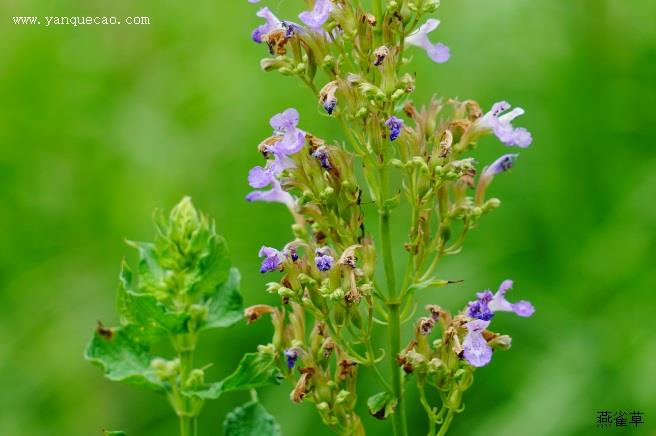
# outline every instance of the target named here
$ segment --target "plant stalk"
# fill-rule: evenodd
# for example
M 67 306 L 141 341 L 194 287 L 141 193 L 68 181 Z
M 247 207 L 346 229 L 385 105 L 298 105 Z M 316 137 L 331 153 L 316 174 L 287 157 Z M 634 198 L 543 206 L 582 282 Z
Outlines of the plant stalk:
M 391 245 L 390 214 L 384 204 L 388 188 L 388 176 L 386 167 L 384 163 L 380 171 L 379 218 L 383 261 L 388 291 L 388 324 L 389 348 L 388 353 L 391 373 L 393 394 L 398 400 L 397 409 L 395 413 L 391 415 L 394 434 L 398 436 L 407 436 L 407 428 L 405 410 L 405 404 L 403 400 L 403 382 L 396 358 L 397 354 L 400 350 L 400 337 L 401 333 L 400 310 L 401 302 L 397 300 L 399 294 L 396 287 L 394 266 Z

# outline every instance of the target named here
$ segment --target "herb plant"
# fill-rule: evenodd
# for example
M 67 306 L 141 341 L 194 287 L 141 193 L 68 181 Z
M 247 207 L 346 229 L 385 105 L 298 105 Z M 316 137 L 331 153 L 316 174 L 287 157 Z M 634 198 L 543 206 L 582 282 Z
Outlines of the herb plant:
M 505 146 L 527 148 L 533 139 L 527 129 L 513 127 L 512 121 L 525 112 L 502 101 L 484 113 L 476 101 L 434 98 L 421 107 L 411 101 L 416 81 L 409 68 L 411 56 L 425 54 L 436 63 L 447 62 L 451 51 L 444 44 L 431 42 L 430 36 L 441 22 L 428 16 L 438 10 L 438 0 L 372 0 L 370 6 L 359 0 L 306 0 L 307 9 L 298 15 L 300 23 L 278 18 L 266 5 L 255 14 L 265 21 L 251 33 L 253 41 L 266 47 L 269 56 L 260 61 L 262 69 L 299 79 L 315 97 L 319 112 L 335 120 L 346 140 L 344 144 L 334 138 L 320 138 L 300 128 L 300 114 L 292 107 L 270 118 L 273 134 L 258 145 L 266 163 L 251 170 L 247 179 L 254 189 L 246 200 L 281 203 L 290 210 L 294 239 L 282 248 L 261 247 L 262 272 L 283 273 L 266 287 L 280 296 L 282 307 L 255 306 L 246 310 L 250 321 L 271 313 L 274 327 L 273 345 L 281 370 L 294 385 L 290 400 L 312 402 L 326 425 L 342 435 L 365 435 L 364 420 L 356 413 L 358 371 L 370 370 L 378 377 L 382 391 L 367 400 L 369 411 L 375 417 L 390 420 L 394 435 L 407 435 L 405 384 L 415 382 L 428 419 L 428 435 L 445 435 L 455 415 L 463 410 L 463 393 L 471 386 L 476 368 L 488 364 L 495 349 L 509 349 L 511 337 L 487 330 L 496 312 L 510 311 L 522 316 L 531 316 L 535 308 L 526 301 L 511 303 L 505 297 L 513 282 L 506 279 L 495 294 L 485 289 L 461 311 L 453 313 L 435 304 L 426 307 L 425 316 L 414 319 L 415 293 L 455 283 L 436 274 L 442 258 L 459 253 L 467 236 L 483 216 L 498 208 L 501 201 L 486 194 L 494 178 L 512 167 L 518 154 L 506 153 L 480 171 L 473 154 L 481 137 L 494 134 Z M 409 213 L 405 259 L 396 258 L 391 236 L 394 214 Z M 385 350 L 375 350 L 371 341 L 381 329 L 388 335 Z M 402 323 L 413 321 L 414 333 L 408 338 L 402 337 Z M 377 216 L 376 236 L 370 229 L 368 214 Z M 429 402 L 429 389 L 441 401 Z M 388 361 L 386 374 L 382 362 Z

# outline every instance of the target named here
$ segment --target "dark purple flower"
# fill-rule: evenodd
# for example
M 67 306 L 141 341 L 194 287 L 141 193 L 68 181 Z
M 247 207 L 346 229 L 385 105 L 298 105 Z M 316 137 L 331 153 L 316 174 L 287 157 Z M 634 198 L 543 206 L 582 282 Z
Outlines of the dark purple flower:
M 523 300 L 515 303 L 511 303 L 506 300 L 505 295 L 513 286 L 513 280 L 504 280 L 501 284 L 497 292 L 489 304 L 489 308 L 494 312 L 505 311 L 511 311 L 522 317 L 529 317 L 535 312 L 535 308 L 530 302 Z
M 297 360 L 298 360 L 299 354 L 298 349 L 294 348 L 284 349 L 284 354 L 286 358 L 286 362 L 289 369 L 293 369 Z
M 321 167 L 327 170 L 333 169 L 329 160 L 328 149 L 324 146 L 320 146 L 312 153 L 312 157 L 316 158 L 320 163 Z
M 264 7 L 257 12 L 256 15 L 261 18 L 265 18 L 266 22 L 255 29 L 252 33 L 252 38 L 254 42 L 259 43 L 263 43 L 263 36 L 269 33 L 274 30 L 282 27 L 282 23 L 271 11 L 268 7 Z
M 331 269 L 334 262 L 334 258 L 329 254 L 331 250 L 327 247 L 323 247 L 316 250 L 315 263 L 319 271 L 327 271 Z
M 507 113 L 502 115 L 502 113 L 510 109 L 510 104 L 505 101 L 494 103 L 491 110 L 478 120 L 477 123 L 480 127 L 487 129 L 491 129 L 497 137 L 500 140 L 505 144 L 511 146 L 518 146 L 524 148 L 528 147 L 532 141 L 532 137 L 526 128 L 513 128 L 512 121 L 519 116 L 524 115 L 524 110 L 518 107 Z
M 436 19 L 429 19 L 422 26 L 410 35 L 406 37 L 405 42 L 406 44 L 420 47 L 424 49 L 432 61 L 439 63 L 444 63 L 450 58 L 450 51 L 448 47 L 441 43 L 433 44 L 427 35 L 439 26 L 440 21 Z
M 311 29 L 317 31 L 321 31 L 321 28 L 328 19 L 333 8 L 333 3 L 329 0 L 315 0 L 313 8 L 311 11 L 305 11 L 299 14 L 299 19 Z
M 508 170 L 513 167 L 515 161 L 519 154 L 505 154 L 496 160 L 489 166 L 484 170 L 483 177 L 491 177 L 495 175 Z
M 283 254 L 279 251 L 274 248 L 270 247 L 262 246 L 258 254 L 259 257 L 263 257 L 265 258 L 262 262 L 260 272 L 263 273 L 274 271 L 279 269 L 280 264 L 283 262 L 284 258 Z
M 297 261 L 299 257 L 297 253 L 297 249 L 296 245 L 292 242 L 292 243 L 287 244 L 283 250 L 283 252 L 284 256 L 290 259 L 294 262 L 296 262 Z
M 482 292 L 477 293 L 477 300 L 469 302 L 468 309 L 468 315 L 473 318 L 479 319 L 483 321 L 490 321 L 494 315 L 492 310 L 489 308 L 489 304 L 493 299 L 493 295 L 491 291 L 487 290 Z
M 402 128 L 404 124 L 403 120 L 398 118 L 392 115 L 384 124 L 390 129 L 389 135 L 389 139 L 392 141 L 396 140 L 400 134 Z
M 487 365 L 490 361 L 492 356 L 492 349 L 488 344 L 482 334 L 483 332 L 488 326 L 490 322 L 478 319 L 468 322 L 466 325 L 468 332 L 463 341 L 464 358 L 473 366 L 480 367 Z

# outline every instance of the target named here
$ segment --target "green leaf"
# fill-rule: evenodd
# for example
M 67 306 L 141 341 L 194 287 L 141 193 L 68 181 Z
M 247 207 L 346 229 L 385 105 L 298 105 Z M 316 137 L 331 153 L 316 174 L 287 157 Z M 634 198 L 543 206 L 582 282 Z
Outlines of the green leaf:
M 199 259 L 196 271 L 196 275 L 199 279 L 192 287 L 189 292 L 193 295 L 211 296 L 217 292 L 222 284 L 228 280 L 231 273 L 230 263 L 227 244 L 223 237 L 216 235 L 211 235 L 208 242 L 209 253 Z
M 223 380 L 215 383 L 207 384 L 199 388 L 192 390 L 188 389 L 182 392 L 186 396 L 192 397 L 192 396 L 204 399 L 217 399 L 225 392 L 232 391 L 253 389 L 265 386 L 271 384 L 280 384 L 284 377 L 276 365 L 275 357 L 271 354 L 265 353 L 249 353 L 244 355 L 237 368 L 234 372 Z
M 103 430 L 103 436 L 127 436 L 127 434 L 123 431 L 111 431 Z
M 236 370 L 222 381 L 222 391 L 224 392 L 257 388 L 270 384 L 280 384 L 284 377 L 278 368 L 274 354 L 258 352 L 245 354 L 239 364 Z
M 396 409 L 398 402 L 397 398 L 391 393 L 387 391 L 383 391 L 370 397 L 367 401 L 367 404 L 370 414 L 375 417 L 382 420 L 386 419 L 389 415 L 393 414 Z
M 185 333 L 187 330 L 187 323 L 190 317 L 188 313 L 177 312 L 171 311 L 152 294 L 137 293 L 129 290 L 125 290 L 123 298 L 127 309 L 124 315 L 130 323 L 134 323 L 155 330 L 161 330 L 163 334 L 174 334 Z
M 138 292 L 147 292 L 156 294 L 166 296 L 165 271 L 161 266 L 158 260 L 155 244 L 147 242 L 126 241 L 129 245 L 135 248 L 139 251 L 138 275 L 139 279 L 138 284 Z
M 257 401 L 252 401 L 236 408 L 226 416 L 224 423 L 224 436 L 282 436 L 281 427 L 262 405 Z
M 449 284 L 459 283 L 463 280 L 447 280 L 431 278 L 425 281 L 412 284 L 407 291 L 415 291 L 445 286 Z
M 208 317 L 205 323 L 202 324 L 201 330 L 214 328 L 229 327 L 242 319 L 243 313 L 242 298 L 238 291 L 241 278 L 239 271 L 235 268 L 231 268 L 229 277 L 218 289 L 216 293 L 207 300 L 208 312 Z
M 85 358 L 103 369 L 106 377 L 113 381 L 119 381 L 148 388 L 157 391 L 164 392 L 164 387 L 158 379 L 150 366 L 151 357 L 148 352 L 148 347 L 141 343 L 134 340 L 121 327 L 109 329 L 99 326 L 85 351 Z

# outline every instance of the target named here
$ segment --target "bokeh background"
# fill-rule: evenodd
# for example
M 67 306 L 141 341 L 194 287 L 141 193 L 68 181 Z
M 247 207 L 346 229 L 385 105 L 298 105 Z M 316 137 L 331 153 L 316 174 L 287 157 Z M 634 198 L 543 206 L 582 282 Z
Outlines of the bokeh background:
M 302 111 L 301 127 L 326 138 L 341 138 L 332 120 L 320 115 L 308 92 L 288 78 L 260 72 L 258 62 L 265 49 L 249 41 L 257 7 L 242 0 L 200 0 L 193 2 L 4 0 L 0 5 L 0 240 L 0 436 L 100 435 L 100 428 L 124 429 L 131 435 L 177 435 L 177 423 L 165 400 L 151 393 L 105 380 L 98 369 L 84 361 L 81 354 L 97 320 L 115 323 L 114 298 L 120 259 L 136 260 L 123 238 L 146 240 L 152 237 L 151 214 L 154 207 L 169 208 L 188 193 L 199 207 L 214 217 L 231 246 L 233 263 L 242 270 L 245 304 L 273 301 L 262 289 L 267 278 L 258 273 L 257 251 L 261 245 L 282 246 L 290 237 L 287 214 L 277 205 L 245 203 L 247 169 L 261 161 L 255 145 L 270 132 L 268 117 L 292 105 Z M 433 91 L 443 96 L 478 99 L 484 108 L 503 98 L 527 109 L 519 124 L 531 129 L 535 144 L 523 151 L 514 171 L 497 178 L 492 189 L 504 205 L 471 234 L 462 255 L 445 260 L 441 276 L 466 279 L 462 285 L 438 289 L 422 295 L 422 302 L 437 302 L 455 310 L 478 290 L 497 286 L 505 277 L 515 279 L 517 298 L 529 298 L 538 309 L 534 318 L 500 316 L 494 328 L 514 336 L 512 351 L 495 355 L 492 364 L 477 372 L 477 382 L 466 395 L 467 410 L 451 427 L 455 435 L 596 435 L 596 411 L 644 411 L 646 424 L 625 434 L 656 434 L 656 338 L 654 331 L 656 276 L 656 156 L 655 152 L 656 2 L 649 0 L 445 0 L 437 15 L 443 23 L 433 37 L 452 47 L 452 60 L 441 66 L 416 51 L 417 103 L 425 102 Z M 199 362 L 215 362 L 208 377 L 218 379 L 232 370 L 241 355 L 270 338 L 267 322 L 205 334 Z M 281 423 L 285 435 L 328 435 L 310 404 L 292 405 L 286 385 L 262 390 L 260 398 Z M 151 26 L 18 27 L 10 22 L 14 15 L 149 15 Z M 239 392 L 207 404 L 201 419 L 201 435 L 220 434 L 223 415 L 248 397 Z M 283 16 L 293 17 L 303 8 L 300 0 L 264 1 Z M 491 139 L 480 144 L 479 161 L 488 162 L 508 149 Z M 409 412 L 414 435 L 424 434 L 424 412 L 410 399 Z M 372 435 L 388 428 L 371 418 L 363 418 Z M 376 391 L 373 379 L 364 377 L 363 392 Z M 397 247 L 403 242 L 403 228 L 397 228 Z

